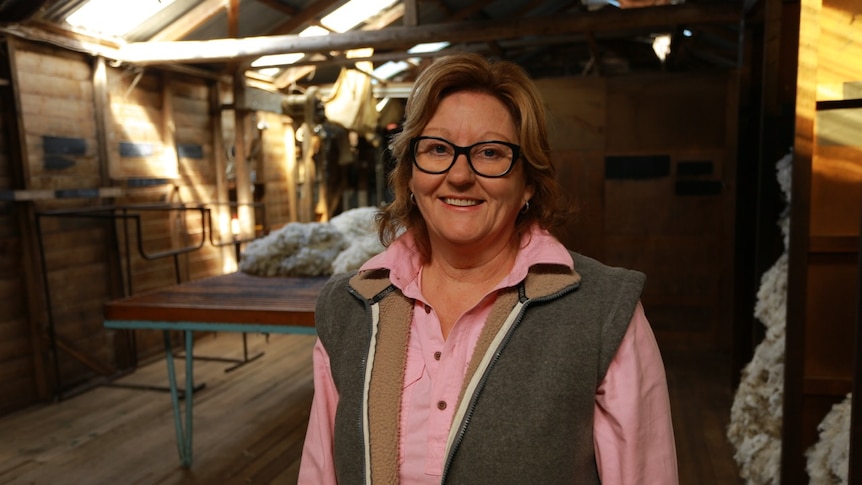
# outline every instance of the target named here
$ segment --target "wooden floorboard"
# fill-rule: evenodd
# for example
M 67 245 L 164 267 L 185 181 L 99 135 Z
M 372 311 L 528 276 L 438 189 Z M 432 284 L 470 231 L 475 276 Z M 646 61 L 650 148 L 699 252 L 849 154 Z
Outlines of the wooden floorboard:
M 183 469 L 179 464 L 169 395 L 165 392 L 104 385 L 61 402 L 42 405 L 0 419 L 0 484 L 40 485 L 91 484 L 171 485 L 212 484 L 295 484 L 313 390 L 310 365 L 314 337 L 297 335 L 253 335 L 248 336 L 249 356 L 264 351 L 264 356 L 231 372 L 224 372 L 229 363 L 197 360 L 194 371 L 197 384 L 206 386 L 194 396 L 194 461 L 191 469 Z M 732 397 L 729 372 L 730 360 L 725 356 L 699 352 L 677 352 L 664 355 L 670 389 L 682 485 L 736 485 L 741 483 L 725 434 Z M 238 334 L 220 334 L 199 339 L 194 346 L 196 356 L 242 357 L 242 340 Z M 159 387 L 167 384 L 164 359 L 159 359 L 118 380 L 115 384 Z M 185 368 L 180 358 L 177 370 L 182 383 Z

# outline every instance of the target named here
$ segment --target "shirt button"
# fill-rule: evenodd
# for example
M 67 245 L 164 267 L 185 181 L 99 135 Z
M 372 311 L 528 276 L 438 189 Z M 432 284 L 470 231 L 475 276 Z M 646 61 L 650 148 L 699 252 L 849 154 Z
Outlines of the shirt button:
M 445 410 L 447 406 L 447 403 L 444 401 L 439 401 L 437 404 L 438 409 L 441 410 Z
M 426 314 L 430 314 L 431 310 L 431 309 L 430 305 L 425 304 L 424 309 Z
M 442 355 L 440 351 L 438 351 L 434 353 L 434 359 L 438 361 L 440 360 L 441 356 Z

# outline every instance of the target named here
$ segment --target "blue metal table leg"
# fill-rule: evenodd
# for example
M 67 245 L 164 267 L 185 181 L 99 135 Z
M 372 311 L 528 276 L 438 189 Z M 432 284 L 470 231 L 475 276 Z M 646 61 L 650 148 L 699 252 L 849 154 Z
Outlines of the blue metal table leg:
M 175 368 L 170 335 L 170 330 L 163 331 L 167 365 L 167 369 L 170 389 L 179 458 L 182 466 L 188 468 L 191 464 L 191 458 L 190 449 L 188 442 L 190 438 L 187 433 L 183 428 L 181 412 L 180 408 Z M 189 422 L 190 398 L 192 393 L 191 388 L 187 388 L 185 393 L 187 416 L 186 414 L 187 427 Z M 189 374 L 191 376 L 191 369 L 186 368 L 187 382 Z
M 186 456 L 187 462 L 184 466 L 190 467 L 192 462 L 193 450 L 192 446 L 193 426 L 193 410 L 194 382 L 193 363 L 194 359 L 193 352 L 193 345 L 192 330 L 187 330 L 185 335 L 186 351 L 186 389 L 185 394 L 186 420 L 186 431 L 185 435 L 186 443 Z

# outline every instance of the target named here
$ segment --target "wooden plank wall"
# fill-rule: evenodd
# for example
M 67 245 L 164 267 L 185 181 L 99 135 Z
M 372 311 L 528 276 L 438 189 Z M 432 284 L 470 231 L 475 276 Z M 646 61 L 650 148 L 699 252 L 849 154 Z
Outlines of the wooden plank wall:
M 119 205 L 168 203 L 173 204 L 196 204 L 219 201 L 213 141 L 209 87 L 205 82 L 177 78 L 158 71 L 133 73 L 111 70 L 108 77 L 109 103 L 111 110 L 108 133 L 111 147 L 112 179 L 125 181 L 127 189 L 125 196 L 117 199 Z M 218 274 L 222 271 L 221 250 L 205 243 L 200 250 L 179 257 L 177 263 L 172 256 L 149 261 L 136 250 L 131 252 L 133 293 L 138 293 L 173 283 Z M 150 254 L 196 246 L 205 238 L 204 225 L 209 223 L 200 211 L 170 211 L 142 213 L 143 234 L 131 234 L 132 240 L 142 237 L 144 250 Z M 165 119 L 164 110 L 171 113 L 170 119 Z M 141 147 L 137 154 L 132 147 Z M 124 154 L 120 146 L 127 146 Z
M 793 166 L 787 317 L 781 482 L 789 485 L 808 483 L 806 452 L 819 438 L 818 426 L 834 404 L 842 402 L 853 389 L 855 363 L 857 320 L 859 311 L 860 257 L 859 253 L 862 213 L 862 58 L 862 24 L 856 21 L 862 14 L 862 5 L 853 0 L 803 1 L 801 3 L 799 65 L 797 84 L 796 127 Z M 862 423 L 852 422 L 850 434 L 857 437 Z
M 36 402 L 80 389 L 162 352 L 162 338 L 157 332 L 130 334 L 102 329 L 102 304 L 109 299 L 236 270 L 235 249 L 231 241 L 225 155 L 234 142 L 231 106 L 232 100 L 230 81 L 160 70 L 108 66 L 88 56 L 44 45 L 9 39 L 7 63 L 3 65 L 10 83 L 0 101 L 4 128 L 0 146 L 0 190 L 7 201 L 0 201 L 0 379 L 5 384 L 0 400 L 0 415 Z M 272 130 L 264 136 L 262 175 L 273 203 L 266 213 L 268 223 L 282 225 L 291 220 L 291 202 L 285 195 L 292 147 L 284 147 L 285 133 L 292 132 L 291 120 L 280 114 L 263 114 Z M 127 213 L 140 219 L 141 230 L 132 223 L 125 227 L 120 218 L 84 216 L 79 211 L 107 207 L 139 207 L 143 204 L 156 205 L 176 204 L 199 205 L 210 210 L 131 210 Z M 199 249 L 173 256 L 145 259 L 137 249 L 138 239 L 149 256 L 191 247 Z M 39 235 L 43 243 L 45 279 L 38 247 Z M 214 246 L 204 228 L 214 226 Z M 76 211 L 75 216 L 57 216 L 56 211 Z M 58 347 L 55 355 L 48 343 L 53 341 Z
M 565 187 L 570 187 L 580 213 L 567 229 L 563 239 L 569 247 L 610 264 L 642 270 L 648 277 L 643 299 L 662 348 L 681 348 L 696 345 L 703 349 L 729 351 L 732 326 L 733 229 L 737 104 L 734 72 L 719 72 L 712 74 L 685 74 L 540 80 L 539 85 L 550 111 L 553 156 L 560 169 L 559 177 Z
M 19 225 L 11 203 L 0 202 L 0 380 L 3 384 L 4 391 L 0 396 L 0 415 L 4 415 L 27 406 L 38 398 L 36 385 L 33 378 L 35 374 L 30 334 L 22 266 L 21 238 L 18 229 Z M 0 157 L 0 173 L 3 173 L 6 157 Z
M 30 375 L 32 381 L 47 377 L 55 388 L 60 380 L 71 386 L 79 384 L 94 372 L 106 372 L 113 355 L 113 347 L 101 326 L 101 298 L 109 294 L 109 265 L 105 259 L 109 230 L 100 220 L 43 218 L 40 231 L 33 224 L 33 212 L 99 205 L 97 199 L 66 198 L 63 194 L 73 195 L 75 191 L 97 189 L 103 185 L 97 149 L 91 66 L 87 58 L 77 54 L 52 51 L 48 46 L 20 44 L 13 46 L 11 58 L 14 88 L 16 92 L 22 158 L 23 190 L 60 194 L 57 198 L 16 205 L 16 212 L 22 219 L 23 245 L 27 245 L 32 257 L 39 257 L 38 240 L 44 241 L 44 266 L 49 270 L 41 280 L 41 263 L 25 259 L 23 270 L 30 278 L 25 299 L 44 304 L 42 312 L 30 314 L 31 338 L 43 341 L 30 343 L 35 352 L 29 356 L 39 368 L 41 359 L 51 374 L 46 376 Z M 54 361 L 46 354 L 48 337 L 53 332 L 58 352 Z
M 0 201 L 0 380 L 3 384 L 4 392 L 0 394 L 0 415 L 4 415 L 25 406 L 38 398 L 38 391 L 33 377 L 36 373 L 33 360 L 26 297 L 26 288 L 22 262 L 24 258 L 19 219 L 14 203 L 10 201 Z M 5 83 L 0 88 L 0 172 L 0 190 L 12 190 L 16 185 L 16 179 L 20 179 L 20 169 L 14 166 L 18 162 L 12 154 L 16 139 L 14 98 L 11 88 L 11 76 L 7 66 L 0 66 L 0 75 Z

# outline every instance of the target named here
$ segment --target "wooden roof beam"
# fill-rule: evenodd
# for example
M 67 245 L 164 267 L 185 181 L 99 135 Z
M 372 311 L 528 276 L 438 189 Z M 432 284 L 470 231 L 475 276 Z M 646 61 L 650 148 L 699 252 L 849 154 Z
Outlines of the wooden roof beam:
M 123 45 L 118 51 L 118 60 L 139 65 L 166 63 L 228 62 L 243 58 L 298 52 L 305 53 L 339 51 L 365 47 L 382 48 L 396 48 L 409 44 L 444 41 L 456 42 L 479 42 L 522 37 L 594 32 L 667 31 L 678 25 L 734 23 L 740 21 L 742 12 L 738 6 L 721 4 L 682 4 L 632 9 L 603 9 L 598 11 L 548 17 L 448 23 L 405 27 L 395 27 L 374 31 L 353 31 L 325 36 L 301 37 L 294 35 L 281 35 L 235 39 L 219 39 L 206 41 L 142 42 Z

